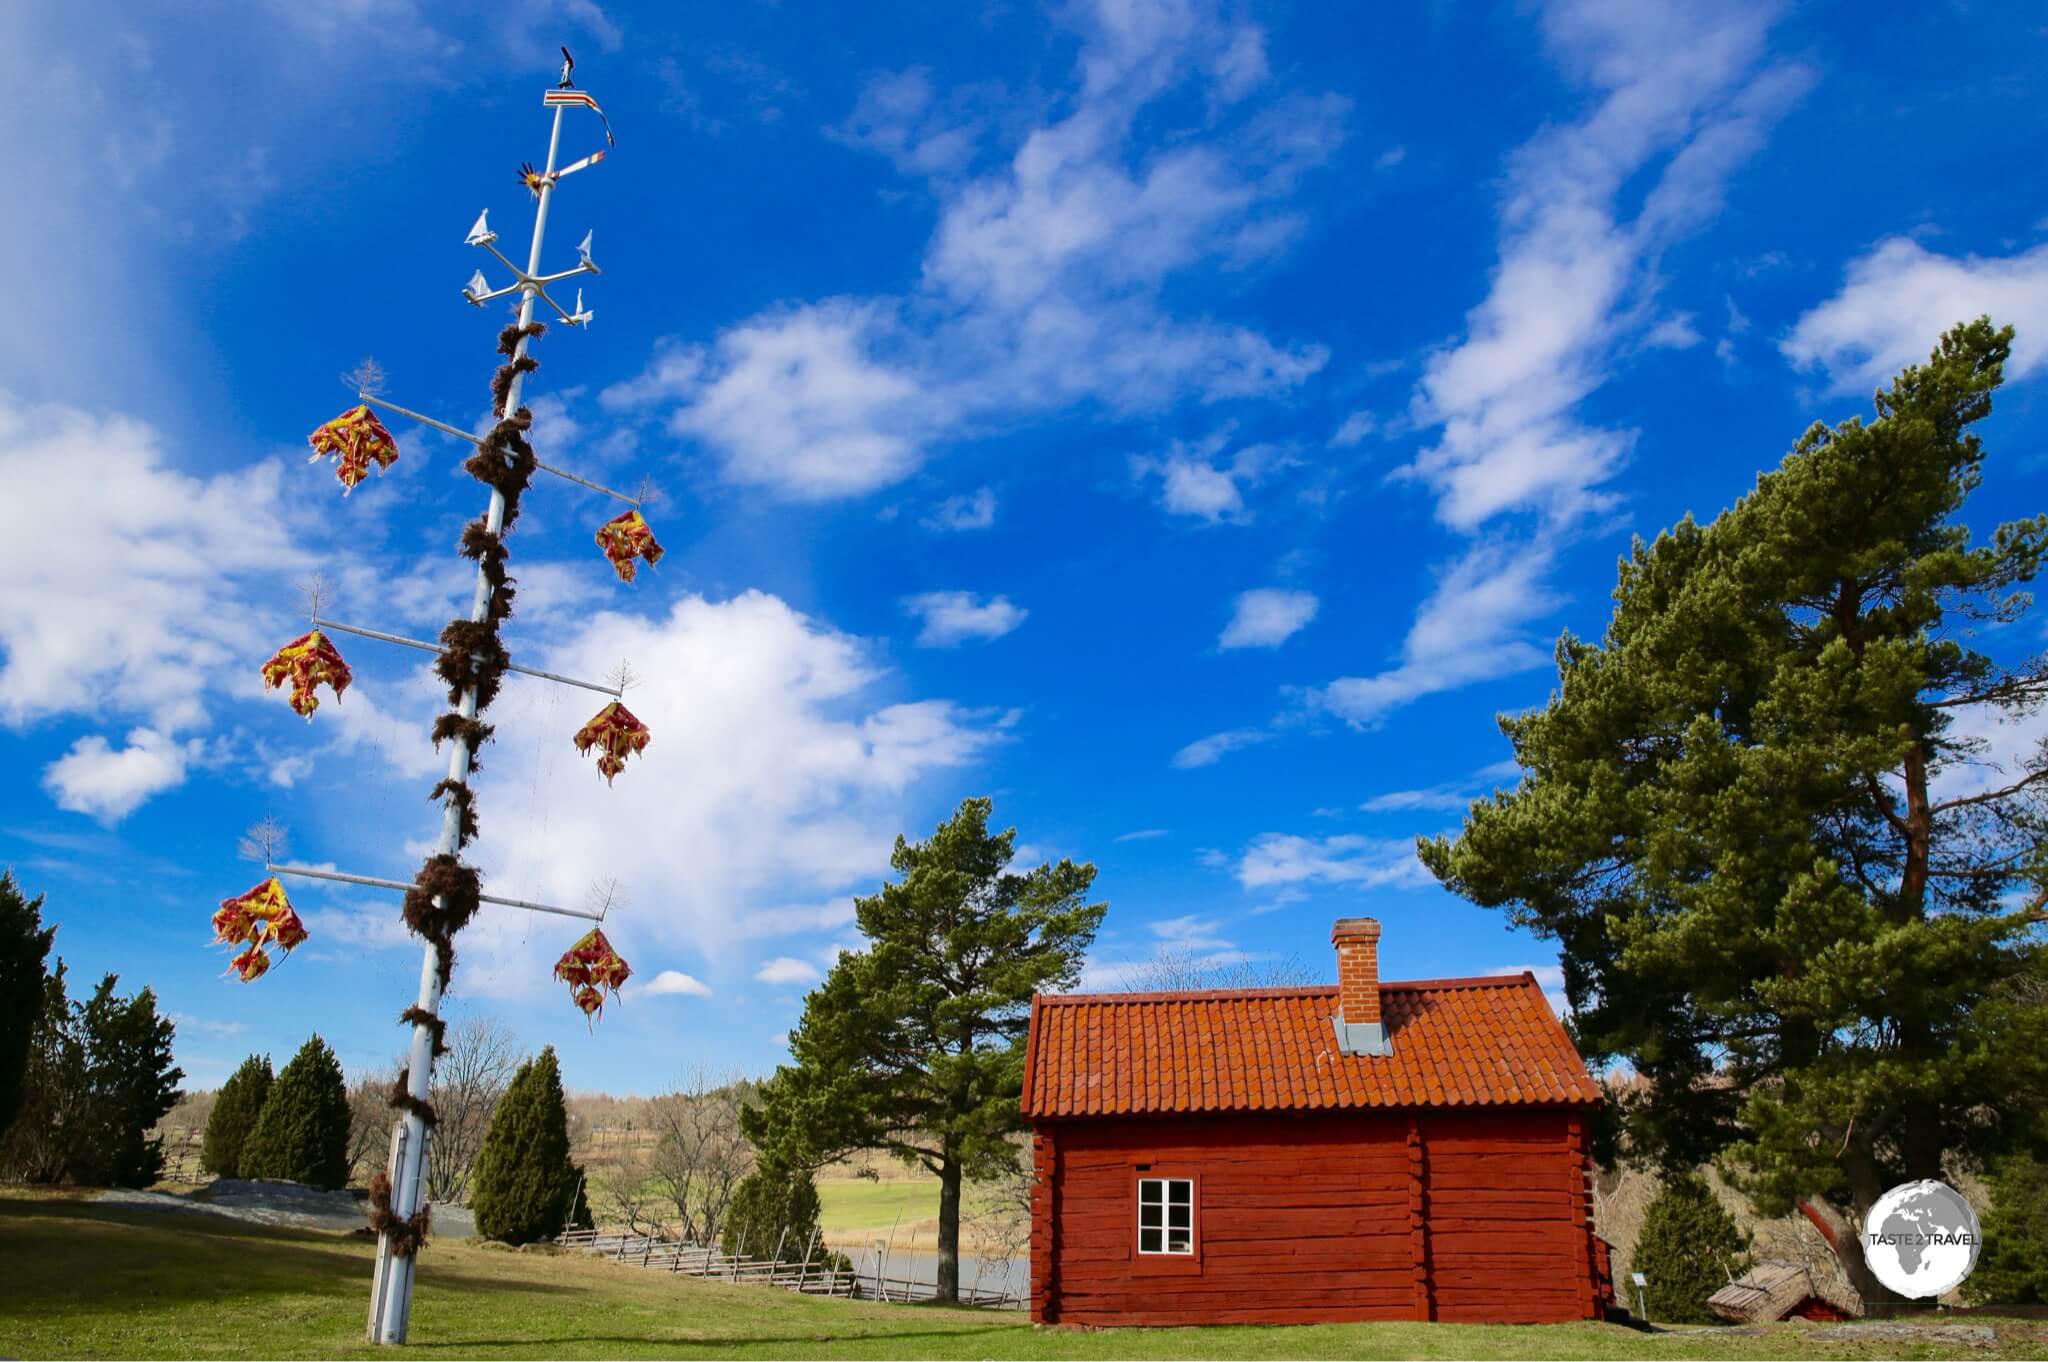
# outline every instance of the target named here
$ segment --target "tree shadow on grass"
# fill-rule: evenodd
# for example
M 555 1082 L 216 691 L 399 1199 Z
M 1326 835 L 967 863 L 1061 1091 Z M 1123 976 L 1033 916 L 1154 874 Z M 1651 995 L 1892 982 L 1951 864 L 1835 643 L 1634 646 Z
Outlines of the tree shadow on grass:
M 149 1293 L 220 1300 L 275 1294 L 319 1294 L 331 1288 L 366 1289 L 371 1265 L 367 1241 L 354 1240 L 339 1232 L 245 1222 L 208 1212 L 152 1208 L 54 1198 L 47 1200 L 0 1200 L 0 1226 L 18 1243 L 35 1246 L 38 1291 L 115 1310 L 159 1308 Z M 553 1294 L 559 1285 L 511 1277 L 479 1276 L 433 1264 L 431 1238 L 422 1258 L 423 1276 L 440 1286 L 512 1293 Z M 38 1219 L 87 1223 L 97 1232 L 82 1237 L 37 1241 L 33 1221 Z M 5 1262 L 7 1240 L 0 1239 L 0 1264 Z

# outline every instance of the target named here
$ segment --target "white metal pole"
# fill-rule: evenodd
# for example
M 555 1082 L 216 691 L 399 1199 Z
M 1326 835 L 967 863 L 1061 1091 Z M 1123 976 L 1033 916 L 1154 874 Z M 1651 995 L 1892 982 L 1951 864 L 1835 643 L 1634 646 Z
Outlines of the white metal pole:
M 369 1320 L 370 1342 L 397 1345 L 406 1342 L 417 1255 L 394 1255 L 389 1234 L 380 1236 Z M 392 1192 L 392 1212 L 401 1220 L 409 1219 L 425 1201 L 424 1176 L 427 1130 L 416 1111 L 408 1111 L 399 1119 L 405 1135 Z M 556 106 L 531 241 L 527 274 L 537 276 L 564 107 Z M 432 1031 L 423 1023 L 415 1023 L 408 1062 L 408 1092 L 423 1103 L 430 1092 L 434 1060 Z M 526 285 L 518 315 L 521 332 L 510 362 L 515 364 L 503 407 L 506 418 L 518 409 L 523 375 L 516 366 L 529 347 L 524 328 L 531 323 L 537 286 Z M 442 994 L 437 955 L 432 943 L 424 944 L 417 1006 L 428 1014 L 435 1014 Z M 457 849 L 460 817 L 455 795 L 447 796 L 437 852 L 448 855 Z M 452 741 L 448 778 L 459 784 L 466 782 L 470 744 L 459 735 Z M 474 594 L 471 621 L 483 621 L 489 607 L 491 587 L 480 561 Z M 495 536 L 502 528 L 505 506 L 503 494 L 493 487 L 485 518 L 485 529 Z M 464 718 L 474 718 L 478 700 L 473 686 L 462 693 L 459 709 Z

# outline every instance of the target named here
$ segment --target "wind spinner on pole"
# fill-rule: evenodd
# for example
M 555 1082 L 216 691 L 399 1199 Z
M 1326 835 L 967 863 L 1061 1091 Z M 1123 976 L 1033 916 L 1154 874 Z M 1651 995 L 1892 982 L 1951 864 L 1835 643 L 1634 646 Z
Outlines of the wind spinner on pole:
M 527 262 L 523 269 L 499 251 L 484 212 L 465 237 L 512 272 L 513 283 L 494 289 L 480 269 L 461 293 L 479 309 L 500 298 L 517 297 L 517 319 L 498 334 L 501 363 L 490 383 L 495 423 L 484 437 L 388 401 L 364 382 L 357 405 L 316 428 L 308 438 L 315 460 L 332 459 L 345 494 L 399 458 L 398 444 L 377 417 L 378 410 L 416 421 L 473 445 L 464 469 L 490 489 L 487 508 L 461 535 L 460 552 L 478 565 L 471 609 L 430 642 L 322 618 L 315 600 L 311 631 L 285 645 L 262 669 L 267 686 L 290 687 L 293 709 L 310 720 L 321 702 L 315 688 L 325 684 L 339 703 L 352 677 L 330 635 L 347 634 L 432 652 L 451 707 L 432 725 L 432 741 L 450 748 L 447 774 L 429 793 L 443 810 L 439 843 L 410 883 L 325 870 L 265 863 L 271 877 L 238 898 L 225 900 L 214 917 L 217 939 L 244 948 L 230 969 L 246 981 L 264 974 L 272 951 L 287 953 L 307 937 L 276 876 L 293 874 L 403 892 L 405 922 L 425 942 L 418 999 L 400 1017 L 412 1030 L 408 1061 L 391 1095 L 402 1116 L 394 1129 L 388 1170 L 372 1179 L 370 1219 L 380 1238 L 367 1328 L 371 1342 L 397 1344 L 406 1341 L 416 1256 L 429 1228 L 423 1175 L 434 1113 L 427 1100 L 435 1062 L 444 1051 L 445 1024 L 437 1011 L 454 965 L 453 939 L 485 902 L 602 923 L 605 910 L 588 912 L 484 894 L 478 872 L 459 857 L 479 831 L 470 777 L 480 769 L 479 750 L 494 732 L 482 717 L 509 671 L 600 692 L 612 701 L 571 739 L 581 752 L 597 747 L 607 782 L 650 742 L 647 730 L 622 704 L 625 685 L 583 681 L 513 663 L 499 634 L 515 601 L 506 541 L 532 477 L 542 471 L 626 503 L 628 511 L 599 528 L 595 540 L 623 581 L 631 581 L 634 558 L 652 565 L 662 553 L 640 513 L 642 502 L 540 460 L 527 439 L 533 416 L 520 401 L 524 379 L 539 366 L 528 350 L 547 328 L 534 314 L 542 304 L 567 326 L 586 327 L 593 319 L 578 288 L 572 310 L 551 296 L 549 286 L 598 271 L 586 232 L 573 269 L 541 273 L 542 241 L 553 196 L 563 178 L 602 162 L 614 141 L 605 121 L 606 147 L 567 165 L 557 165 L 565 114 L 578 109 L 604 117 L 594 98 L 571 81 L 573 63 L 565 49 L 560 83 L 542 96 L 554 119 L 542 168 L 523 163 L 518 174 L 537 204 Z M 595 929 L 570 947 L 556 973 L 571 982 L 576 1005 L 589 1017 L 631 970 Z

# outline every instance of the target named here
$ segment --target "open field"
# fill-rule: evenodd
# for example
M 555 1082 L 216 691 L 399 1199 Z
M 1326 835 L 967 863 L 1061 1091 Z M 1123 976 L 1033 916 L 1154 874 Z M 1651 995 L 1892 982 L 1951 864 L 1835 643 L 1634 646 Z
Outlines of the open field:
M 1490 1327 L 1408 1324 L 1092 1332 L 1036 1329 L 1013 1314 L 855 1303 L 656 1274 L 574 1257 L 486 1250 L 472 1243 L 437 1239 L 422 1257 L 413 1352 L 497 1357 L 1362 1358 L 1401 1357 L 1683 1358 L 2048 1357 L 2048 1330 L 2039 1322 L 1968 1320 L 1997 1330 L 1992 1346 L 1855 1338 L 1822 1326 L 1780 1326 L 1760 1334 L 1723 1331 L 1645 1335 L 1614 1326 Z M 171 1215 L 114 1209 L 62 1194 L 7 1192 L 0 1205 L 0 1354 L 33 1358 L 90 1356 L 339 1357 L 372 1355 L 361 1341 L 371 1245 L 344 1235 L 256 1227 L 203 1215 Z

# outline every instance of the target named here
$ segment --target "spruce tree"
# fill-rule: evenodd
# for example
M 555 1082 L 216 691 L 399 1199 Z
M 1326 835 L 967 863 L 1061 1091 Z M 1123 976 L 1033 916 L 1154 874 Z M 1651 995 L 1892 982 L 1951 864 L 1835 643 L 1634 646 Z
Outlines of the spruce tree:
M 41 925 L 42 896 L 27 900 L 9 870 L 0 870 L 0 1136 L 4 1134 L 22 1110 L 25 1078 L 35 1029 L 46 1003 L 45 966 L 56 928 Z
M 1524 775 L 1517 786 L 1472 805 L 1459 836 L 1424 840 L 1420 859 L 1450 889 L 1558 942 L 1580 1050 L 1596 1066 L 1618 1056 L 1645 1082 L 1622 1106 L 1627 1147 L 1670 1168 L 1711 1160 L 1769 1216 L 1803 1205 L 1836 1232 L 1843 1268 L 1868 1303 L 1889 1298 L 1856 1250 L 1852 1219 L 1898 1182 L 1941 1177 L 1950 1158 L 1993 1159 L 2015 1145 L 2048 1101 L 2048 803 L 2048 753 L 2034 747 L 1988 765 L 1984 733 L 2008 734 L 2048 698 L 2048 664 L 2016 656 L 2040 626 L 2024 619 L 2048 543 L 2048 514 L 1972 530 L 2008 507 L 1967 507 L 1988 455 L 1974 427 L 1989 415 L 2013 334 L 1981 318 L 1945 333 L 1927 364 L 1908 367 L 1876 400 L 1876 418 L 1815 425 L 1733 507 L 1704 526 L 1687 517 L 1621 562 L 1612 617 L 1600 641 L 1559 640 L 1557 686 L 1544 708 L 1500 720 Z
M 570 1158 L 566 1108 L 558 1063 L 551 1046 L 520 1067 L 498 1104 L 478 1155 L 470 1189 L 470 1205 L 481 1236 L 515 1245 L 549 1239 L 559 1234 L 574 1212 L 579 1176 Z
M 1649 1316 L 1659 1323 L 1720 1323 L 1706 1302 L 1710 1296 L 1749 1269 L 1748 1241 L 1702 1177 L 1689 1173 L 1669 1179 L 1646 1211 L 1643 1226 L 1631 1257 L 1631 1270 L 1648 1278 Z
M 250 1055 L 220 1089 L 206 1127 L 201 1166 L 207 1171 L 229 1178 L 242 1177 L 241 1164 L 244 1147 L 262 1112 L 274 1081 L 269 1055 Z
M 781 1067 L 762 1088 L 762 1105 L 742 1112 L 742 1128 L 770 1160 L 810 1169 L 852 1150 L 879 1148 L 930 1171 L 940 1182 L 936 1278 L 938 1300 L 957 1301 L 959 1228 L 963 1179 L 999 1176 L 1015 1167 L 1025 1033 L 1032 993 L 1071 987 L 1108 905 L 1086 902 L 1096 869 L 1065 860 L 1020 874 L 1009 871 L 1017 831 L 989 832 L 990 799 L 967 799 L 926 843 L 897 840 L 890 864 L 902 878 L 855 902 L 856 920 L 868 948 L 842 954 L 807 1001 L 790 1046 L 796 1063 Z
M 346 1184 L 350 1112 L 343 1073 L 332 1050 L 315 1033 L 275 1078 L 255 1125 L 242 1148 L 238 1166 L 241 1176 L 287 1180 L 327 1189 L 338 1189 Z

